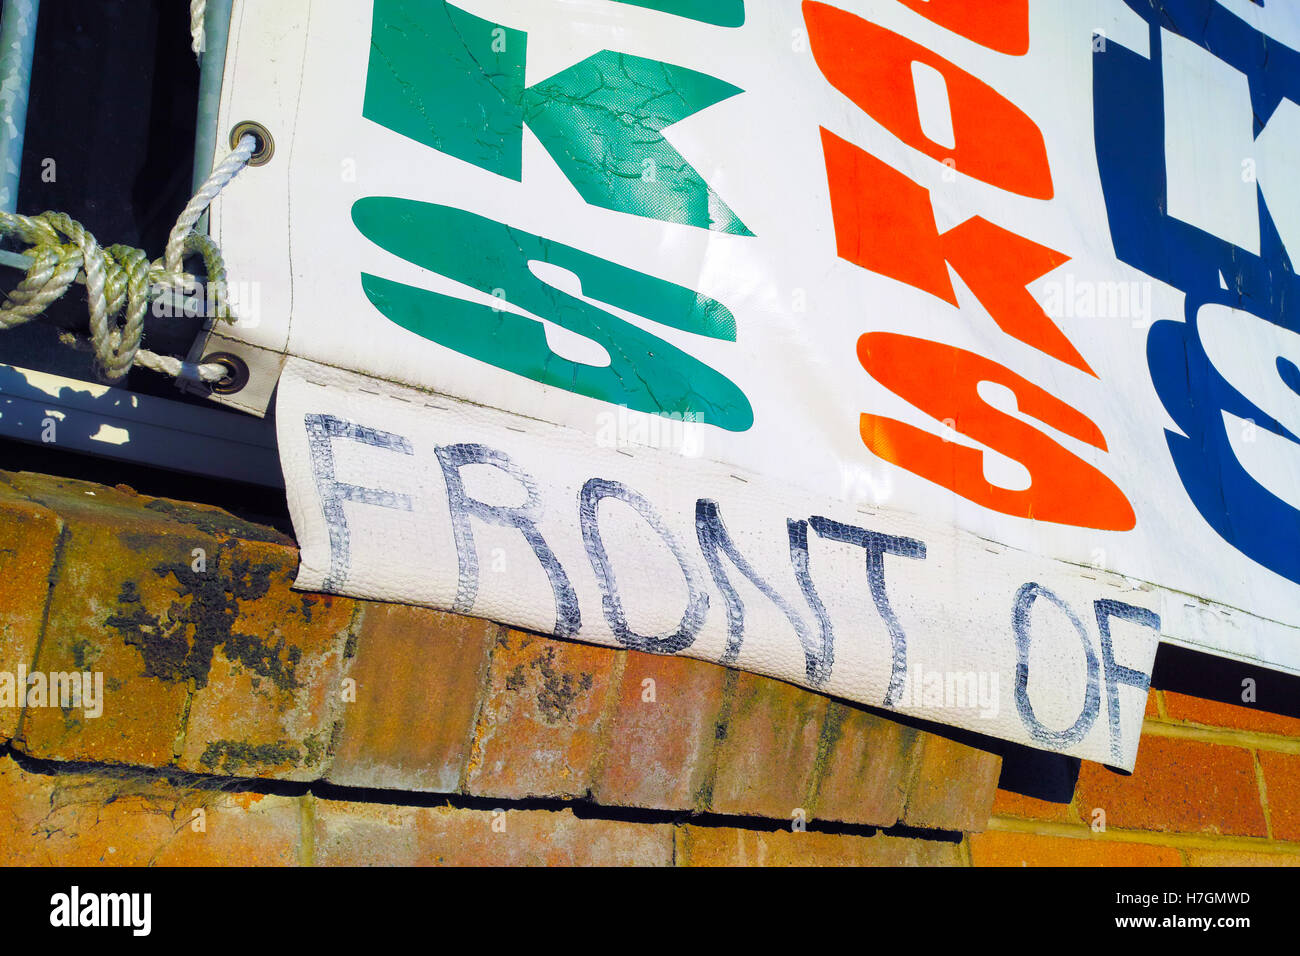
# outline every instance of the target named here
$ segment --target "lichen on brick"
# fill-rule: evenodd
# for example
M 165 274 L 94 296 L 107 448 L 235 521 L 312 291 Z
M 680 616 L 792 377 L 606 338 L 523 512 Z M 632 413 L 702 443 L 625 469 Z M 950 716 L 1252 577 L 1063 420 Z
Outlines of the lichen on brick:
M 90 670 L 103 651 L 87 637 L 82 636 L 72 644 L 71 649 L 74 664 L 77 670 L 82 671 Z
M 305 757 L 304 764 L 308 766 L 315 766 L 319 764 L 326 752 L 326 745 L 319 734 L 310 734 L 304 740 Z
M 144 605 L 136 581 L 124 581 L 117 597 L 118 609 L 106 619 L 105 625 L 119 632 L 127 645 L 138 649 L 144 660 L 144 675 L 170 682 L 192 681 L 195 688 L 206 687 L 215 649 L 221 647 L 226 656 L 284 691 L 300 686 L 295 674 L 302 650 L 281 638 L 276 642 L 235 631 L 241 601 L 258 601 L 269 592 L 271 575 L 279 570 L 274 564 L 254 562 L 239 556 L 233 543 L 223 543 L 201 573 L 185 562 L 159 564 L 152 569 L 158 577 L 174 577 L 181 600 L 172 603 L 164 616 L 151 613 Z
M 283 741 L 270 744 L 254 745 L 239 741 L 221 740 L 209 743 L 199 759 L 200 766 L 207 771 L 234 774 L 246 767 L 267 766 L 278 766 L 298 762 L 300 755 L 299 748 Z
M 326 751 L 326 756 L 332 758 L 335 756 L 344 731 L 344 722 L 341 718 L 333 722 L 330 733 L 330 737 Z
M 516 693 L 521 690 L 526 686 L 527 680 L 523 665 L 519 664 L 507 675 L 505 683 L 506 689 Z
M 144 506 L 148 510 L 164 515 L 174 520 L 191 525 L 209 534 L 235 537 L 240 539 L 274 544 L 285 543 L 286 537 L 273 529 L 261 526 L 221 511 L 182 506 L 163 499 L 154 499 Z
M 531 665 L 538 670 L 542 679 L 537 696 L 538 710 L 545 719 L 552 722 L 567 721 L 571 719 L 571 709 L 579 695 L 590 690 L 593 685 L 593 677 L 589 672 L 578 675 L 568 672 L 561 672 L 555 666 L 555 647 L 548 647 L 544 655 L 534 660 Z

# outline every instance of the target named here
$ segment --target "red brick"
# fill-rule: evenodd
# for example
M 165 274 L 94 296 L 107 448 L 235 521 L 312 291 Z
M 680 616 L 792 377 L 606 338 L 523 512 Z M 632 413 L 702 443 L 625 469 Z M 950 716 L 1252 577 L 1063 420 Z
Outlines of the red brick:
M 16 684 L 18 668 L 32 669 L 35 661 L 62 523 L 52 511 L 24 498 L 0 482 L 0 672 L 14 682 L 12 704 L 0 701 L 0 743 L 12 737 L 17 730 L 21 713 L 20 689 Z
M 673 827 L 669 825 L 577 818 L 572 811 L 508 810 L 501 812 L 446 807 L 424 808 L 318 800 L 315 805 L 315 862 L 320 865 L 578 866 L 670 865 L 673 852 Z
M 29 708 L 22 727 L 27 751 L 40 757 L 164 766 L 177 761 L 186 769 L 252 776 L 319 777 L 329 745 L 352 601 L 290 592 L 298 558 L 285 536 L 210 508 L 139 496 L 127 489 L 25 474 L 8 476 L 14 488 L 58 513 L 67 526 L 38 665 L 40 671 L 90 670 L 104 673 L 105 711 L 99 719 L 56 708 Z
M 59 513 L 69 512 L 84 516 L 111 512 L 128 531 L 133 519 L 150 518 L 188 527 L 206 536 L 254 541 L 289 547 L 294 547 L 293 539 L 275 529 L 244 520 L 213 506 L 140 495 L 126 485 L 109 486 L 80 480 L 25 472 L 0 472 L 0 480 L 10 485 L 17 493 L 38 502 Z
M 716 747 L 716 731 L 725 700 L 729 670 L 717 665 L 681 657 L 628 652 L 612 718 L 608 744 L 593 791 L 594 799 L 601 804 L 662 809 L 687 809 L 696 807 L 707 781 Z M 654 700 L 645 700 L 652 688 Z
M 717 812 L 791 820 L 796 809 L 807 810 L 815 782 L 821 733 L 828 707 L 828 697 L 747 672 L 736 672 L 734 695 L 720 746 L 709 808 Z
M 1159 696 L 1161 692 L 1155 688 L 1150 688 L 1148 694 L 1145 706 L 1144 717 L 1149 718 L 1159 718 Z
M 1263 774 L 1272 832 L 1274 839 L 1300 842 L 1300 755 L 1263 751 L 1259 751 L 1258 756 Z
M 350 786 L 430 792 L 456 792 L 468 757 L 480 696 L 498 626 L 481 619 L 407 606 L 367 603 L 365 607 L 356 652 L 348 676 L 356 682 L 356 701 L 343 707 L 343 732 L 327 777 L 333 783 Z
M 829 706 L 823 735 L 825 748 L 822 771 L 809 811 L 810 818 L 865 825 L 892 826 L 902 817 L 907 787 L 923 735 L 915 730 L 851 704 L 833 700 Z
M 23 475 L 10 477 L 16 487 L 58 513 L 65 523 L 62 555 L 49 604 L 49 617 L 35 669 L 45 673 L 78 671 L 103 673 L 103 715 L 91 719 L 78 710 L 63 711 L 56 707 L 28 707 L 22 722 L 23 749 L 37 756 L 60 760 L 82 760 L 161 766 L 171 763 L 189 691 L 188 681 L 176 675 L 166 679 L 151 675 L 141 644 L 129 645 L 125 631 L 111 622 L 137 612 L 145 630 L 137 632 L 153 651 L 161 648 L 160 632 L 172 628 L 179 597 L 176 587 L 156 570 L 170 564 L 189 568 L 193 547 L 215 551 L 216 540 L 141 507 L 140 498 L 116 490 L 81 482 L 43 480 Z
M 300 798 L 256 793 L 223 792 L 219 794 L 201 791 L 206 815 L 202 831 L 195 831 L 196 821 L 191 817 L 175 838 L 162 848 L 153 859 L 156 866 L 290 866 L 299 864 L 302 827 Z
M 297 863 L 301 828 L 297 798 L 247 793 L 222 793 L 174 787 L 161 780 L 82 774 L 45 774 L 26 772 L 8 757 L 0 759 L 0 865 L 46 866 L 151 865 L 284 865 Z
M 602 724 L 623 652 L 502 629 L 492 653 L 487 688 L 476 727 L 466 777 L 466 788 L 471 794 L 515 799 L 533 796 L 582 797 L 590 790 L 594 762 L 599 751 Z
M 1053 822 L 1080 822 L 1069 803 L 1061 803 L 1044 800 L 1001 789 L 997 789 L 992 810 L 992 815 Z
M 688 825 L 677 828 L 677 865 L 693 866 L 961 866 L 960 848 L 957 843 L 879 835 L 834 834 L 822 832 L 765 831 Z
M 977 867 L 1031 866 L 1036 867 L 1152 867 L 1156 866 L 1173 867 L 1182 865 L 1182 856 L 1176 848 L 1146 844 L 1110 841 L 1087 837 L 1078 839 L 1006 832 L 986 832 L 972 835 L 970 839 L 972 862 Z
M 1265 826 L 1252 755 L 1250 750 L 1146 734 L 1141 743 L 1132 776 L 1123 776 L 1092 762 L 1083 762 L 1076 790 L 1078 812 L 1084 820 L 1091 821 L 1094 807 L 1105 810 L 1107 827 L 1142 830 L 1265 836 Z
M 973 832 L 983 829 L 991 813 L 1001 766 L 1001 756 L 928 732 L 924 737 L 920 757 L 903 816 L 903 823 L 915 827 Z
M 1188 850 L 1186 853 L 1188 866 L 1203 867 L 1293 867 L 1300 866 L 1300 852 L 1267 852 Z
M 1234 705 L 1166 691 L 1164 695 L 1168 717 L 1172 720 L 1188 722 L 1215 727 L 1245 730 L 1300 738 L 1300 719 L 1271 713 L 1254 704 Z
M 208 552 L 206 571 L 193 593 L 184 598 L 192 605 L 233 589 L 237 599 L 228 610 L 204 609 L 205 617 L 222 621 L 220 640 L 213 649 L 210 666 L 201 681 L 196 680 L 178 764 L 185 770 L 235 776 L 306 780 L 319 779 L 325 772 L 335 721 L 341 719 L 345 652 L 356 606 L 350 599 L 291 591 L 298 558 L 291 548 L 267 543 L 225 540 L 217 552 Z

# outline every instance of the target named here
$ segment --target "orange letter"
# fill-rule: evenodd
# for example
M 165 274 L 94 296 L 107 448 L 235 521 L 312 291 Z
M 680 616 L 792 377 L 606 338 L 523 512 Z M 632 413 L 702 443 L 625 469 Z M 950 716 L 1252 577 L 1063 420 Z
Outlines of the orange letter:
M 941 242 L 943 253 L 996 323 L 1004 332 L 1061 361 L 1094 376 L 1093 371 L 1067 337 L 1040 306 L 1026 288 L 1028 284 L 1069 260 L 1068 256 L 1020 236 L 977 216 L 965 221 L 942 235 Z
M 928 191 L 879 159 L 822 128 L 822 135 L 838 255 L 857 265 L 929 292 L 954 306 L 958 304 L 946 267 L 950 262 L 1002 331 L 1061 361 L 1090 374 L 1096 375 L 1073 345 L 1028 292 L 1026 285 L 1069 260 L 1065 255 L 1017 235 L 976 216 L 940 235 L 935 223 Z
M 931 21 L 986 47 L 1011 55 L 1023 55 L 1029 50 L 1029 36 L 1027 0 L 903 0 L 899 1 Z
M 1050 199 L 1054 191 L 1042 133 L 1026 114 L 988 85 L 938 55 L 897 34 L 841 10 L 808 0 L 803 7 L 814 58 L 824 75 L 832 85 L 907 144 L 939 161 L 950 159 L 960 171 L 997 187 L 1033 198 Z M 947 86 L 955 146 L 952 150 L 929 139 L 923 132 L 917 107 L 911 66 L 914 61 L 927 65 L 941 73 Z
M 930 293 L 956 306 L 957 300 L 947 270 L 927 190 L 877 158 L 823 128 L 821 132 L 826 166 L 838 256 L 863 268 L 893 278 Z
M 861 439 L 875 455 L 990 509 L 1018 517 L 1105 530 L 1129 530 L 1136 525 L 1135 513 L 1124 494 L 1108 477 L 1039 430 L 990 406 L 978 396 L 977 385 L 984 380 L 1012 389 L 1022 413 L 1103 451 L 1108 448 L 1098 427 L 1083 414 L 1007 368 L 974 353 L 943 344 L 894 333 L 866 333 L 858 340 L 858 360 L 879 383 L 938 421 L 951 420 L 955 431 L 1014 459 L 1031 472 L 1030 488 L 1016 492 L 990 484 L 983 475 L 983 452 L 887 417 L 863 414 L 860 421 Z

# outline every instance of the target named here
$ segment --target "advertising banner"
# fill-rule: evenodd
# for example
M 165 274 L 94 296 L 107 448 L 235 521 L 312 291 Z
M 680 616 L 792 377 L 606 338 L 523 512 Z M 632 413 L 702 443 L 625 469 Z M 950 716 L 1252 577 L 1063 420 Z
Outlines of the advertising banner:
M 275 137 L 272 161 L 235 181 L 212 208 L 212 231 L 225 252 L 241 320 L 213 330 L 207 342 L 248 362 L 251 386 L 221 400 L 259 415 L 274 409 L 305 588 L 446 608 L 576 640 L 717 661 L 888 710 L 1131 769 L 1158 640 L 1300 674 L 1300 289 L 1291 260 L 1300 243 L 1300 8 L 1242 0 L 807 0 L 379 0 L 356 2 L 235 2 L 222 94 L 221 129 L 254 120 Z

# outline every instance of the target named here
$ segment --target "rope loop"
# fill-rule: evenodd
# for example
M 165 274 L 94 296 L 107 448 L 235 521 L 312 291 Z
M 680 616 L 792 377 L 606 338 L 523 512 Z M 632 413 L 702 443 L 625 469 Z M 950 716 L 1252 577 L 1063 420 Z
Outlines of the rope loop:
M 207 206 L 246 164 L 256 145 L 255 137 L 247 134 L 206 180 L 182 212 L 171 231 L 164 255 L 151 263 L 144 251 L 121 243 L 104 248 L 84 226 L 64 213 L 48 211 L 32 217 L 0 211 L 0 236 L 10 236 L 27 246 L 30 264 L 20 284 L 0 301 L 0 332 L 34 320 L 67 291 L 81 271 L 85 274 L 90 336 L 98 376 L 110 383 L 120 382 L 136 364 L 178 376 L 182 362 L 141 348 L 144 320 L 156 295 L 170 288 L 189 295 L 199 283 L 195 276 L 184 271 L 185 257 L 198 254 L 203 262 L 214 319 L 234 322 L 226 291 L 226 270 L 221 251 L 212 239 L 193 230 Z M 229 374 L 224 365 L 213 363 L 198 366 L 201 381 L 216 382 Z

